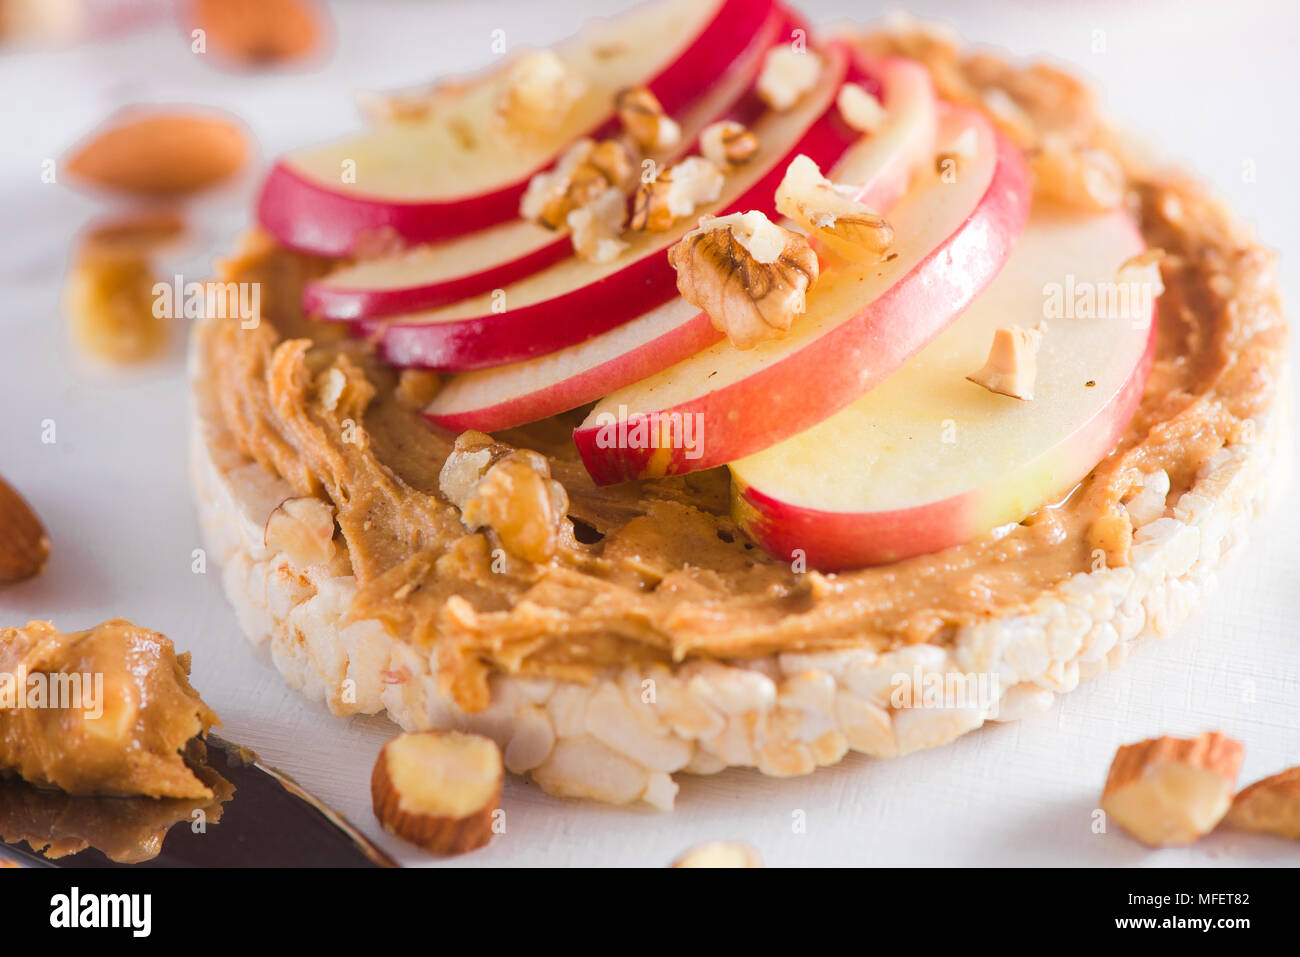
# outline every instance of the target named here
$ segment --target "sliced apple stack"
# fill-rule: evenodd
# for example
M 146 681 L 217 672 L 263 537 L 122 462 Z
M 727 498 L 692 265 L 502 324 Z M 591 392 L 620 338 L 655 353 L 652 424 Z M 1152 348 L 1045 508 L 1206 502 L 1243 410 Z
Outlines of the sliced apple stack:
M 593 401 L 688 358 L 722 338 L 705 314 L 679 297 L 609 331 L 581 343 L 530 360 L 453 376 L 425 411 L 430 419 L 448 428 L 490 431 L 538 420 Z M 871 136 L 859 139 L 830 174 L 834 182 L 859 185 L 854 197 L 874 209 L 891 210 L 915 173 L 933 165 L 937 102 L 927 70 L 913 60 L 894 58 L 867 65 L 868 72 L 879 79 L 886 120 Z
M 574 101 L 550 123 L 508 142 L 499 126 L 497 106 L 507 89 L 509 71 L 498 70 L 418 121 L 386 123 L 363 134 L 288 156 L 275 166 L 264 185 L 257 210 L 261 224 L 281 242 L 294 249 L 335 258 L 350 255 L 361 238 L 390 230 L 407 243 L 435 242 L 509 220 L 517 215 L 519 199 L 531 176 L 548 165 L 574 140 L 612 126 L 611 105 L 615 92 L 630 85 L 647 84 L 671 116 L 681 113 L 725 75 L 773 14 L 774 0 L 657 0 L 610 22 L 598 23 L 555 51 L 565 71 L 576 79 Z
M 572 243 L 566 230 L 559 233 L 518 217 L 438 243 L 420 245 L 392 254 L 348 264 L 305 286 L 302 307 L 306 314 L 326 320 L 350 320 L 385 316 L 433 308 L 508 285 L 572 255 Z M 765 110 L 754 86 L 767 51 L 775 44 L 787 42 L 795 22 L 776 6 L 730 69 L 678 119 L 682 134 L 678 146 L 653 157 L 663 165 L 698 150 L 698 136 L 709 124 L 727 119 L 748 126 Z
M 1036 210 L 1009 261 L 987 290 L 951 326 L 863 398 L 810 429 L 732 465 L 734 513 L 749 535 L 769 553 L 786 557 L 801 549 L 810 567 L 832 570 L 893 561 L 963 543 L 1063 496 L 1101 460 L 1122 435 L 1142 395 L 1155 344 L 1151 310 L 1138 311 L 1141 293 L 1123 297 L 1130 305 L 1122 315 L 1048 318 L 1042 335 L 1031 402 L 993 393 L 965 378 L 984 364 L 996 331 L 1013 323 L 1031 327 L 1044 317 L 1045 291 L 1073 276 L 1074 288 L 1104 288 L 1119 281 L 1120 264 L 1145 248 L 1142 239 L 1125 213 L 1086 216 L 1049 209 Z
M 904 361 L 946 328 L 994 277 L 1005 262 L 1028 216 L 1030 181 L 1024 158 L 982 115 L 970 109 L 948 108 L 942 115 L 938 143 L 971 143 L 955 177 L 942 176 L 933 168 L 896 205 L 889 218 L 895 234 L 893 257 L 879 263 L 844 263 L 824 271 L 790 335 L 742 351 L 723 341 L 661 372 L 602 399 L 575 432 L 574 440 L 590 474 L 599 484 L 689 472 L 737 461 L 819 423 L 883 381 Z M 689 417 L 701 442 L 689 450 L 681 443 L 639 442 L 636 437 L 684 422 Z
M 360 329 L 380 339 L 383 356 L 392 364 L 454 371 L 489 367 L 549 353 L 615 328 L 677 295 L 676 276 L 666 251 L 694 226 L 699 215 L 758 209 L 775 215 L 774 195 L 791 159 L 805 153 L 822 165 L 834 165 L 859 137 L 840 117 L 835 98 L 849 74 L 849 55 L 843 46 L 832 46 L 821 54 L 822 66 L 816 86 L 786 112 L 769 111 L 752 127 L 759 146 L 754 158 L 728 175 L 720 197 L 661 232 L 627 233 L 628 247 L 610 263 L 593 263 L 575 256 L 507 287 L 435 310 L 381 320 L 362 320 Z

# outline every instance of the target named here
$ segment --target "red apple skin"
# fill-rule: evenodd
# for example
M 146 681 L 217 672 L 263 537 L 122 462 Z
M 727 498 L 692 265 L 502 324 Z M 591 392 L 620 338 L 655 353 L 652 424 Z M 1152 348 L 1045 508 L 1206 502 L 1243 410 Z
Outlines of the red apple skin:
M 577 428 L 573 437 L 589 474 L 598 485 L 684 473 L 719 466 L 758 452 L 827 418 L 884 379 L 942 329 L 916 322 L 908 317 L 935 315 L 955 317 L 987 286 L 1010 253 L 1028 218 L 1032 182 L 1022 153 L 1001 134 L 996 134 L 997 166 L 985 195 L 966 223 L 861 313 L 789 357 L 737 382 L 682 405 L 658 411 L 659 415 L 703 415 L 697 434 L 707 438 L 698 458 L 687 459 L 687 448 L 601 448 L 596 441 L 601 429 L 595 425 Z M 627 416 L 629 431 L 649 413 Z
M 889 563 L 963 544 L 988 531 L 990 521 L 981 510 L 993 484 L 1002 487 L 1017 481 L 1018 475 L 1041 471 L 1044 460 L 1061 460 L 1061 473 L 1074 475 L 1067 487 L 1082 479 L 1119 442 L 1139 404 L 1152 367 L 1157 343 L 1157 325 L 1153 318 L 1145 352 L 1120 390 L 1102 410 L 1052 449 L 987 486 L 937 501 L 899 510 L 858 513 L 825 511 L 794 505 L 732 480 L 733 516 L 755 543 L 774 556 L 792 561 L 797 550 L 802 550 L 807 567 L 830 572 Z
M 257 213 L 260 224 L 282 244 L 297 251 L 336 258 L 348 257 L 361 235 L 390 229 L 409 244 L 432 243 L 503 222 L 518 215 L 519 202 L 531 176 L 482 194 L 427 202 L 402 202 L 355 192 L 336 192 L 297 173 L 283 160 L 272 168 L 258 198 Z M 669 114 L 678 114 L 713 83 L 744 50 L 754 34 L 774 12 L 774 0 L 727 0 L 688 48 L 647 84 Z M 612 117 L 587 134 L 599 138 L 617 129 L 617 120 Z
M 533 304 L 503 312 L 438 323 L 412 324 L 365 319 L 356 323 L 360 334 L 378 339 L 384 359 L 395 366 L 427 368 L 442 371 L 465 371 L 507 364 L 550 353 L 585 340 L 620 325 L 677 296 L 677 276 L 664 249 L 641 258 L 601 280 Z M 807 131 L 804 137 L 747 191 L 726 207 L 731 211 L 756 209 L 775 217 L 775 193 L 791 160 L 801 152 L 810 156 L 822 167 L 831 166 L 860 136 L 843 122 L 834 103 Z M 844 79 L 856 81 L 857 75 L 850 73 Z

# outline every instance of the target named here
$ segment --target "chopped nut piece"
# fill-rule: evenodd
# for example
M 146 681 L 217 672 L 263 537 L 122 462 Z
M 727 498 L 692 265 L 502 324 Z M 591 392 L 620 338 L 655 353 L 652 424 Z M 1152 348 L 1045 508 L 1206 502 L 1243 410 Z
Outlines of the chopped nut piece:
M 1092 522 L 1087 533 L 1089 551 L 1103 551 L 1106 568 L 1126 567 L 1130 562 L 1133 533 L 1133 527 L 1131 518 L 1126 510 L 1120 509 L 1115 512 L 1103 515 Z
M 1101 805 L 1106 814 L 1137 839 L 1153 848 L 1188 844 L 1214 829 L 1230 808 L 1235 780 L 1245 751 L 1242 744 L 1217 732 L 1207 732 L 1194 739 L 1179 739 L 1167 736 L 1121 747 L 1116 753 L 1103 791 Z
M 692 848 L 671 865 L 674 868 L 759 868 L 763 866 L 758 851 L 746 844 L 737 842 L 713 841 Z
M 138 362 L 152 357 L 162 350 L 168 339 L 169 325 L 166 319 L 155 316 L 153 288 L 155 281 L 147 255 L 140 249 L 87 246 L 80 252 L 78 261 L 69 275 L 65 292 L 65 308 L 70 320 L 74 338 L 84 350 L 95 357 L 121 363 Z
M 746 163 L 755 155 L 759 148 L 759 143 L 756 135 L 742 124 L 734 121 L 727 120 L 711 124 L 703 129 L 699 137 L 700 151 L 703 156 L 719 168 L 723 170 Z
M 499 804 L 503 780 L 503 761 L 498 745 L 485 737 L 450 730 L 400 734 L 384 745 L 374 767 L 371 780 L 372 805 L 376 816 L 385 829 L 433 853 L 449 855 L 466 853 L 489 844 L 493 831 L 493 816 Z
M 1249 785 L 1235 797 L 1226 819 L 1232 826 L 1246 830 L 1276 834 L 1291 840 L 1300 840 L 1300 767 L 1293 767 Z
M 709 314 L 712 324 L 738 348 L 749 349 L 766 339 L 779 338 L 787 334 L 795 317 L 805 311 L 805 293 L 816 281 L 819 268 L 817 258 L 805 237 L 771 223 L 761 212 L 752 211 L 720 218 L 702 217 L 698 228 L 690 232 L 669 250 L 669 260 L 677 271 L 677 289 L 684 298 Z
M 298 566 L 320 565 L 329 562 L 335 554 L 334 535 L 335 527 L 333 506 L 313 496 L 286 499 L 269 515 L 264 531 L 264 545 L 270 551 L 283 553 Z
M 649 89 L 643 86 L 625 88 L 617 94 L 615 102 L 616 111 L 624 127 L 643 151 L 652 152 L 669 149 L 680 143 L 681 127 L 665 113 L 659 101 Z
M 511 65 L 506 74 L 504 90 L 497 103 L 498 117 L 508 132 L 529 135 L 552 130 L 559 125 L 586 91 L 586 82 L 550 50 L 538 50 L 522 56 Z
M 868 207 L 852 198 L 853 187 L 839 187 L 823 177 L 814 161 L 802 153 L 790 163 L 776 194 L 776 204 L 778 211 L 796 221 L 814 237 L 845 258 L 858 261 L 868 256 L 877 257 L 888 249 L 894 238 L 893 230 L 886 220 Z
M 1036 359 L 1045 329 L 1045 324 L 1041 322 L 1034 329 L 1027 329 L 1014 325 L 997 329 L 985 365 L 978 371 L 966 377 L 969 381 L 982 386 L 992 392 L 1028 401 L 1033 399 L 1037 367 Z
M 636 194 L 630 227 L 634 230 L 656 232 L 667 231 L 676 220 L 691 215 L 699 206 L 716 201 L 721 193 L 725 181 L 722 171 L 706 158 L 693 156 L 663 170 L 650 183 L 641 183 Z
M 31 507 L 12 486 L 0 478 L 0 584 L 21 581 L 38 575 L 44 568 L 50 552 L 50 541 L 42 524 Z
M 1123 202 L 1125 186 L 1124 173 L 1117 160 L 1110 153 L 1096 149 L 1077 149 L 1060 136 L 1045 136 L 1041 148 L 1030 156 L 1030 164 L 1037 192 L 1050 199 L 1080 210 L 1102 212 L 1118 208 Z
M 406 369 L 401 372 L 395 394 L 398 402 L 409 408 L 422 410 L 435 398 L 441 386 L 441 377 L 434 371 L 421 369 Z
M 521 200 L 520 212 L 523 218 L 535 221 L 548 228 L 558 229 L 565 225 L 569 213 L 594 201 L 611 188 L 623 191 L 629 188 L 635 176 L 637 160 L 625 142 L 617 140 L 594 141 L 584 138 L 569 148 L 553 168 L 534 175 Z
M 626 199 L 620 190 L 609 188 L 587 204 L 568 213 L 566 221 L 570 230 L 575 253 L 585 260 L 596 263 L 606 263 L 616 259 L 629 245 L 620 239 L 622 228 L 627 219 Z
M 845 83 L 837 95 L 837 107 L 844 120 L 851 128 L 864 133 L 875 133 L 886 119 L 887 114 L 879 99 L 859 84 Z
M 1117 272 L 1117 282 L 1131 284 L 1150 291 L 1152 303 L 1161 296 L 1165 289 L 1159 264 L 1165 257 L 1165 250 L 1158 248 L 1150 248 L 1130 258 L 1123 263 Z
M 459 436 L 440 473 L 440 488 L 450 501 L 461 509 L 461 521 L 467 529 L 491 528 L 507 551 L 530 562 L 545 562 L 554 554 L 559 544 L 560 528 L 568 509 L 567 493 L 562 485 L 551 478 L 546 458 L 536 452 L 514 449 L 480 432 L 468 431 Z
M 815 86 L 822 68 L 822 60 L 816 53 L 786 45 L 781 45 L 770 50 L 767 54 L 757 82 L 757 88 L 760 98 L 769 106 L 778 111 L 784 111 L 792 107 L 810 90 Z

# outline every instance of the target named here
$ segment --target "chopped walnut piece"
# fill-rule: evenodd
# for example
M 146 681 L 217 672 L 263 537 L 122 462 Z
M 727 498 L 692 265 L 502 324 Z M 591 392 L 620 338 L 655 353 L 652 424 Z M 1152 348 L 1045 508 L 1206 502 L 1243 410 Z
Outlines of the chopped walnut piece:
M 1141 842 L 1153 847 L 1186 845 L 1214 829 L 1230 808 L 1235 780 L 1245 752 L 1242 744 L 1220 733 L 1209 732 L 1192 739 L 1180 739 L 1167 736 L 1121 747 L 1116 753 L 1103 790 L 1101 805 L 1106 814 Z
M 656 232 L 666 231 L 679 219 L 690 215 L 700 206 L 717 200 L 725 182 L 722 171 L 713 163 L 704 157 L 692 156 L 662 171 L 650 182 L 641 184 L 637 192 L 630 226 L 632 230 Z
M 497 116 L 508 132 L 527 135 L 551 130 L 559 125 L 586 91 L 587 83 L 551 50 L 539 50 L 528 53 L 516 60 L 506 72 L 504 89 L 497 102 Z
M 1040 148 L 1030 156 L 1030 164 L 1037 192 L 1049 199 L 1083 211 L 1102 212 L 1118 208 L 1124 200 L 1125 180 L 1123 171 L 1115 157 L 1103 150 L 1075 148 L 1061 136 L 1049 135 L 1044 137 Z
M 270 514 L 264 529 L 264 545 L 270 551 L 283 553 L 298 566 L 320 565 L 328 562 L 336 552 L 333 540 L 335 527 L 333 506 L 315 496 L 286 499 Z
M 997 329 L 985 364 L 980 370 L 965 377 L 970 381 L 996 393 L 1027 401 L 1033 399 L 1037 367 L 1036 360 L 1046 326 L 1040 322 L 1036 328 L 1028 329 L 1013 325 Z
M 627 206 L 624 193 L 611 187 L 585 205 L 569 212 L 566 222 L 570 230 L 575 253 L 585 260 L 595 263 L 613 262 L 629 245 L 620 239 L 621 231 L 627 219 Z
M 761 99 L 769 106 L 778 111 L 784 111 L 792 107 L 810 90 L 815 86 L 822 68 L 821 58 L 816 53 L 786 45 L 773 47 L 766 55 L 757 83 L 757 90 Z
M 404 369 L 400 374 L 395 396 L 400 404 L 413 409 L 422 410 L 435 398 L 441 386 L 441 379 L 439 374 L 428 369 Z
M 777 210 L 798 223 L 814 237 L 845 258 L 859 260 L 868 256 L 878 257 L 888 249 L 894 238 L 893 230 L 886 220 L 868 207 L 852 198 L 855 187 L 840 187 L 824 178 L 813 159 L 801 154 L 790 163 L 776 194 Z
M 652 152 L 669 149 L 677 145 L 681 138 L 681 127 L 665 113 L 659 101 L 646 86 L 624 88 L 617 95 L 615 101 L 616 112 L 625 129 L 643 151 Z
M 583 138 L 569 148 L 552 169 L 539 173 L 532 178 L 521 200 L 520 212 L 523 218 L 537 222 L 551 229 L 559 229 L 565 225 L 569 213 L 594 201 L 612 187 L 621 191 L 629 188 L 636 174 L 637 158 L 625 142 L 618 140 L 606 140 L 599 143 Z
M 759 143 L 756 135 L 739 122 L 724 120 L 706 126 L 699 136 L 700 153 L 707 159 L 723 170 L 746 163 L 755 155 L 759 148 Z
M 885 109 L 877 97 L 860 85 L 853 83 L 845 83 L 837 95 L 837 107 L 844 121 L 853 129 L 865 133 L 874 133 L 880 128 L 887 116 Z
M 748 349 L 767 339 L 780 338 L 788 332 L 795 317 L 805 312 L 805 293 L 816 281 L 819 268 L 817 257 L 804 236 L 776 225 L 760 212 L 752 211 L 720 218 L 702 217 L 698 228 L 690 232 L 669 250 L 669 260 L 677 271 L 677 289 L 684 298 L 709 314 L 712 324 L 738 348 Z
M 74 338 L 85 351 L 98 358 L 120 363 L 138 362 L 154 357 L 166 346 L 170 329 L 167 319 L 155 316 L 154 276 L 148 256 L 143 250 L 93 245 L 84 247 L 68 278 L 65 293 L 65 308 L 71 323 Z
M 1144 290 L 1149 290 L 1152 302 L 1159 298 L 1165 290 L 1159 265 L 1166 256 L 1165 250 L 1158 248 L 1150 248 L 1125 261 L 1117 272 L 1117 281 L 1121 283 L 1133 284 Z
M 480 432 L 468 431 L 459 436 L 440 473 L 440 488 L 450 501 L 461 509 L 463 525 L 470 529 L 491 528 L 507 551 L 529 562 L 546 562 L 555 552 L 560 542 L 560 528 L 568 509 L 567 493 L 562 485 L 551 478 L 546 457 L 529 450 L 517 450 Z
M 1237 794 L 1227 815 L 1227 822 L 1235 827 L 1246 830 L 1276 834 L 1291 840 L 1300 840 L 1300 767 L 1292 767 L 1248 786 Z

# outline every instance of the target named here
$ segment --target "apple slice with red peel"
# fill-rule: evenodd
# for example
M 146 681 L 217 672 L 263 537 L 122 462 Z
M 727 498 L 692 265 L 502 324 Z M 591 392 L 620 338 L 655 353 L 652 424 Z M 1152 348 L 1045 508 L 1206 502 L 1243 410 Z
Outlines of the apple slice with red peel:
M 595 400 L 690 357 L 722 338 L 705 313 L 677 298 L 633 320 L 582 343 L 534 359 L 453 376 L 426 410 L 427 417 L 446 428 L 491 431 L 541 419 Z M 887 110 L 886 122 L 872 136 L 860 138 L 829 175 L 834 182 L 860 185 L 855 197 L 877 211 L 888 212 L 906 189 L 908 179 L 917 170 L 929 171 L 933 164 L 937 103 L 927 70 L 915 61 L 893 57 L 871 66 L 883 87 L 881 95 Z
M 1143 250 L 1143 240 L 1124 212 L 1090 216 L 1037 209 L 1009 261 L 991 285 L 957 321 L 866 396 L 814 427 L 732 465 L 734 515 L 754 541 L 775 556 L 788 558 L 800 549 L 810 568 L 836 570 L 894 561 L 964 543 L 1062 497 L 1094 467 L 1121 438 L 1141 398 L 1156 342 L 1150 299 L 1122 315 L 1048 318 L 1039 352 L 1033 400 L 1023 401 L 990 392 L 963 378 L 983 364 L 996 330 L 1012 322 L 1029 327 L 1045 316 L 1045 294 L 1051 283 L 1114 284 L 1121 262 Z
M 840 263 L 826 269 L 807 297 L 807 310 L 786 337 L 743 351 L 724 341 L 601 400 L 574 434 L 575 442 L 589 472 L 598 484 L 690 472 L 732 462 L 771 446 L 822 421 L 881 382 L 954 320 L 992 279 L 1005 262 L 1027 219 L 1031 187 L 1025 159 L 981 114 L 967 108 L 951 108 L 941 114 L 939 146 L 973 135 L 975 148 L 950 177 L 934 171 L 919 179 L 889 214 L 895 234 L 894 258 L 878 264 Z M 687 420 L 695 440 L 683 442 Z
M 694 226 L 701 215 L 757 209 L 774 215 L 774 195 L 791 159 L 803 152 L 825 167 L 836 163 L 859 138 L 841 119 L 834 100 L 847 74 L 847 50 L 837 45 L 822 53 L 824 64 L 817 86 L 787 112 L 768 111 L 752 128 L 759 145 L 756 156 L 728 174 L 719 200 L 701 207 L 663 232 L 626 233 L 627 249 L 611 263 L 591 263 L 575 256 L 502 289 L 432 311 L 358 323 L 363 334 L 380 337 L 382 354 L 391 364 L 457 371 L 500 365 L 552 352 L 612 329 L 677 296 L 676 277 L 666 251 Z
M 722 78 L 773 13 L 774 0 L 661 0 L 635 9 L 614 20 L 593 25 L 555 51 L 562 61 L 586 82 L 585 91 L 556 127 L 515 142 L 506 142 L 496 123 L 496 105 L 506 82 L 506 72 L 497 70 L 419 121 L 385 124 L 350 138 L 291 154 L 276 164 L 264 184 L 257 208 L 260 224 L 286 246 L 309 253 L 338 257 L 350 255 L 361 236 L 391 231 L 408 243 L 434 242 L 509 220 L 517 215 L 519 199 L 532 175 L 550 164 L 575 139 L 613 129 L 612 100 L 617 90 L 630 85 L 647 84 L 670 115 L 677 116 Z
M 497 288 L 502 288 L 572 255 L 572 244 L 567 231 L 557 232 L 517 218 L 436 244 L 418 246 L 390 255 L 349 264 L 305 285 L 302 308 L 306 314 L 325 320 L 350 320 L 382 317 L 442 306 Z M 656 160 L 667 164 L 698 149 L 698 135 L 708 124 L 727 119 L 749 126 L 765 109 L 754 85 L 767 51 L 777 42 L 786 42 L 793 23 L 781 9 L 776 8 L 728 73 L 678 120 L 682 130 L 681 144 Z

